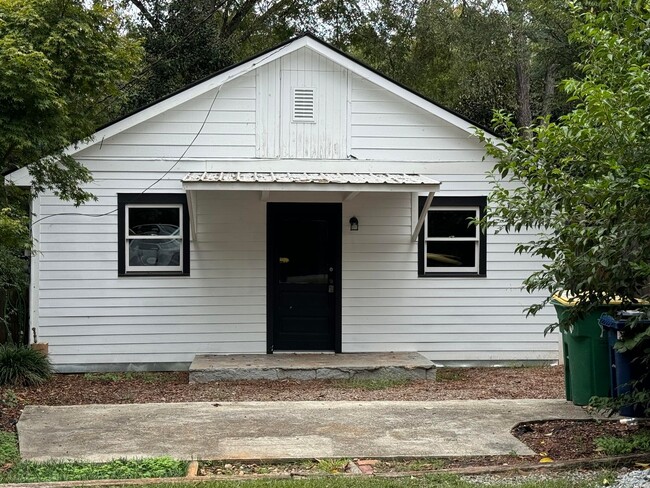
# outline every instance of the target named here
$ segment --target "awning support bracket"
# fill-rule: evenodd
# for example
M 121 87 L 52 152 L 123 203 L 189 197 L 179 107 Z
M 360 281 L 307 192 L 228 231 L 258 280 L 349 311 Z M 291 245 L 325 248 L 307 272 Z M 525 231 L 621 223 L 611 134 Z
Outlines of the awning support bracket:
M 190 240 L 195 242 L 196 238 L 196 199 L 193 191 L 189 190 L 186 192 L 188 203 L 188 208 L 190 220 L 189 224 L 190 226 Z
M 424 223 L 427 216 L 428 211 L 431 205 L 435 192 L 429 192 L 427 198 L 423 207 L 411 238 L 412 242 L 416 242 L 421 229 Z

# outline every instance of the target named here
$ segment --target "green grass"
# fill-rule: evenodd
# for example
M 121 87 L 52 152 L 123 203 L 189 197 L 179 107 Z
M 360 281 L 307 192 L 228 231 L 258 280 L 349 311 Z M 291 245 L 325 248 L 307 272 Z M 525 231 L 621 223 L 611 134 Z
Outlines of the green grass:
M 349 461 L 348 459 L 323 459 L 318 461 L 318 469 L 326 473 L 335 473 L 342 472 Z
M 629 436 L 620 438 L 616 437 L 608 436 L 598 438 L 594 441 L 597 448 L 601 450 L 606 454 L 611 456 L 631 454 L 634 453 L 646 453 L 650 452 L 650 431 L 642 431 Z
M 499 483 L 491 485 L 476 485 L 464 480 L 459 476 L 447 474 L 437 474 L 429 476 L 416 478 L 400 478 L 394 479 L 373 477 L 361 478 L 338 477 L 280 480 L 223 481 L 213 481 L 201 483 L 184 483 L 176 484 L 166 483 L 147 485 L 147 488 L 425 488 L 477 488 L 477 486 L 496 488 L 590 488 L 603 485 L 593 482 L 581 482 L 565 480 L 542 481 L 536 480 L 532 482 L 516 484 L 510 483 Z
M 17 438 L 15 434 L 8 432 L 0 431 L 0 467 L 10 463 L 12 464 L 18 462 L 19 458 L 19 454 Z
M 391 462 L 391 467 L 399 471 L 431 471 L 444 468 L 447 464 L 445 460 L 440 458 L 415 458 L 417 459 L 405 460 L 399 460 Z
M 135 372 L 132 371 L 128 372 L 118 372 L 96 373 L 85 373 L 83 378 L 89 381 L 104 382 L 117 382 L 138 380 L 147 383 L 156 383 L 165 381 L 166 378 L 164 374 L 153 372 Z
M 365 379 L 351 378 L 353 379 L 336 380 L 332 383 L 335 387 L 343 389 L 359 389 L 369 391 L 390 389 L 406 385 L 411 381 L 407 379 L 392 379 L 388 378 L 378 379 Z
M 165 457 L 136 460 L 117 460 L 107 463 L 100 464 L 79 462 L 52 462 L 38 463 L 26 461 L 18 461 L 8 470 L 0 475 L 0 483 L 19 483 L 65 481 L 107 479 L 157 478 L 162 477 L 181 477 L 186 475 L 188 462 L 180 461 Z
M 107 463 L 100 464 L 79 462 L 52 462 L 38 463 L 20 460 L 17 438 L 13 433 L 0 431 L 0 468 L 6 467 L 0 471 L 0 483 L 18 483 L 110 479 L 154 478 L 161 477 L 182 477 L 186 475 L 188 463 L 167 457 L 152 458 L 136 460 L 117 460 Z
M 466 379 L 466 373 L 458 370 L 459 369 L 441 368 L 437 368 L 436 371 L 436 381 L 447 382 L 462 381 Z

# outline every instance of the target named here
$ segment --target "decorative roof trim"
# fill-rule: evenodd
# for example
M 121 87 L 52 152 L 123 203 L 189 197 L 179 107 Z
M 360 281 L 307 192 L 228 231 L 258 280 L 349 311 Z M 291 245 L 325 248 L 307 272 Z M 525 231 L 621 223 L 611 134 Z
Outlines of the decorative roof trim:
M 339 173 L 273 172 L 204 172 L 202 173 L 189 173 L 182 179 L 183 187 L 187 190 L 212 190 L 216 189 L 227 190 L 280 191 L 341 191 L 374 192 L 382 191 L 395 192 L 409 192 L 418 191 L 437 192 L 440 187 L 440 182 L 428 176 L 419 174 L 389 173 Z

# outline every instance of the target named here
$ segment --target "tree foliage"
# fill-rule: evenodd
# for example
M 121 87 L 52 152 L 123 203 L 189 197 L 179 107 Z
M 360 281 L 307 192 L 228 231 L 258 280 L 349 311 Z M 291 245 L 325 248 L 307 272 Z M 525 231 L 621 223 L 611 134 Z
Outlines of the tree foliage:
M 446 0 L 434 0 L 420 8 L 411 69 L 414 87 L 435 100 L 461 113 L 480 124 L 487 125 L 490 121 L 492 110 L 498 108 L 512 110 L 516 109 L 516 98 L 514 68 L 514 56 L 510 43 L 510 26 L 505 12 L 479 2 L 468 2 L 460 4 Z
M 555 117 L 567 111 L 566 98 L 555 90 L 559 77 L 572 75 L 577 49 L 569 44 L 567 34 L 572 17 L 563 0 L 379 0 L 364 2 L 349 0 L 343 4 L 365 5 L 344 30 L 344 35 L 337 45 L 393 78 L 482 125 L 489 125 L 493 109 L 498 108 L 517 113 L 518 126 L 530 125 L 531 117 L 550 114 Z M 351 5 L 346 10 L 354 11 Z
M 510 117 L 499 111 L 495 118 L 498 129 L 506 133 L 508 144 L 495 144 L 486 139 L 488 151 L 497 161 L 493 175 L 495 187 L 486 221 L 500 230 L 542 230 L 535 240 L 518 246 L 518 251 L 545 258 L 546 262 L 542 270 L 531 275 L 524 284 L 528 290 L 545 290 L 549 294 L 544 301 L 528 308 L 532 314 L 549 302 L 553 294 L 564 291 L 580 299 L 556 325 L 565 330 L 577 319 L 614 300 L 621 300 L 623 308 L 634 308 L 648 311 L 650 298 L 650 202 L 650 120 L 650 5 L 632 0 L 575 2 L 573 10 L 578 19 L 571 38 L 583 52 L 578 65 L 581 77 L 565 80 L 562 88 L 576 105 L 572 111 L 553 122 L 546 118 L 523 135 Z M 636 357 L 647 364 L 650 358 L 650 327 L 632 320 L 624 340 L 616 344 L 620 351 L 633 350 Z M 637 403 L 650 407 L 650 394 L 642 389 L 648 385 L 640 380 L 634 386 L 639 389 L 619 400 L 617 405 Z
M 3 174 L 27 165 L 34 180 L 34 193 L 50 189 L 63 198 L 80 203 L 91 197 L 76 184 L 89 181 L 90 175 L 71 158 L 63 156 L 62 149 L 72 143 L 88 137 L 99 123 L 106 121 L 112 111 L 101 102 L 109 95 L 119 95 L 119 86 L 129 78 L 137 65 L 139 54 L 138 44 L 120 33 L 120 21 L 109 7 L 98 1 L 88 8 L 81 0 L 0 0 L 0 125 L 0 169 Z
M 245 0 L 239 1 L 217 0 L 128 0 L 138 9 L 139 15 L 132 28 L 143 41 L 146 67 L 142 74 L 132 81 L 128 91 L 130 98 L 129 108 L 133 109 L 154 101 L 247 57 L 254 55 L 295 35 L 294 21 L 309 2 L 305 0 Z
M 360 0 L 122 0 L 138 8 L 139 16 L 133 27 L 143 39 L 146 52 L 146 70 L 130 83 L 131 109 L 151 102 L 233 63 L 258 53 L 303 31 L 310 31 L 389 76 L 482 125 L 488 125 L 494 107 L 517 113 L 519 126 L 528 125 L 533 116 L 551 114 L 555 117 L 567 110 L 565 97 L 555 89 L 559 78 L 571 75 L 576 50 L 568 44 L 567 31 L 572 17 L 562 0 Z
M 120 86 L 128 80 L 138 65 L 140 56 L 139 43 L 122 34 L 120 20 L 110 6 L 98 1 L 89 6 L 81 0 L 0 0 L 0 174 L 4 174 L 27 166 L 33 181 L 32 196 L 49 189 L 63 199 L 72 201 L 78 205 L 93 197 L 80 186 L 92 180 L 89 172 L 76 161 L 62 152 L 66 147 L 89 136 L 97 126 L 117 111 L 116 102 L 120 96 Z M 31 248 L 29 229 L 27 225 L 25 195 L 10 185 L 2 185 L 0 189 L 0 264 L 2 275 L 0 282 L 0 321 L 6 322 L 15 309 L 15 302 L 27 284 L 23 254 Z
M 555 122 L 544 120 L 526 135 L 521 135 L 510 117 L 501 112 L 496 114 L 497 127 L 507 133 L 508 144 L 488 144 L 488 152 L 498 160 L 493 174 L 495 187 L 488 216 L 489 223 L 502 230 L 547 229 L 534 241 L 520 246 L 518 250 L 546 258 L 549 262 L 544 269 L 528 278 L 526 284 L 529 290 L 548 290 L 550 295 L 563 289 L 583 298 L 582 302 L 588 307 L 620 296 L 628 305 L 650 297 L 650 246 L 645 245 L 650 235 L 650 167 L 647 163 L 650 151 L 650 54 L 647 49 L 650 38 L 650 29 L 647 24 L 648 7 L 625 0 L 587 7 L 578 3 L 574 9 L 580 20 L 573 34 L 573 40 L 584 48 L 579 67 L 583 78 L 566 80 L 563 84 L 564 91 L 577 103 L 576 108 Z

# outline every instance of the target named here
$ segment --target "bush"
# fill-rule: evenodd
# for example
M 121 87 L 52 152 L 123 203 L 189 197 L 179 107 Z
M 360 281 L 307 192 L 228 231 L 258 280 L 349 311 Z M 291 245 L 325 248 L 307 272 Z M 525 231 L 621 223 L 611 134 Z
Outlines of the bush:
M 52 367 L 48 359 L 42 352 L 23 346 L 19 346 L 11 344 L 0 345 L 0 385 L 28 386 L 41 384 L 47 380 L 52 374 Z

